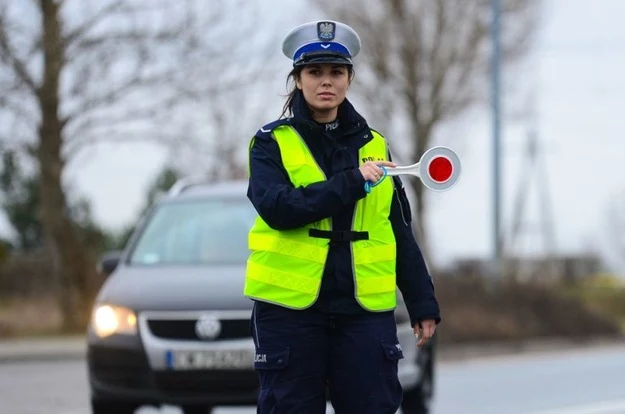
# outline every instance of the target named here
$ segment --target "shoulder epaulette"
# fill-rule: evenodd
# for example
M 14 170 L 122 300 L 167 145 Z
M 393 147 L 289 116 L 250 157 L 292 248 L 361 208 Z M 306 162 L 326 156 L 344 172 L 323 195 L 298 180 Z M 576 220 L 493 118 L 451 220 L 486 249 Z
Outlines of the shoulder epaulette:
M 267 124 L 262 127 L 257 131 L 256 136 L 259 138 L 271 138 L 271 132 L 277 127 L 283 125 L 287 125 L 291 123 L 291 118 L 282 118 Z

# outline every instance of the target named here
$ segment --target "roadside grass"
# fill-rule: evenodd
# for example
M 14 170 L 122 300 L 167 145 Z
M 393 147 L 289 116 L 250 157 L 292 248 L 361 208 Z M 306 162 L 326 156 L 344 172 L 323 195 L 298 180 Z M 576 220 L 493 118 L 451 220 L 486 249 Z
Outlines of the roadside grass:
M 436 291 L 441 308 L 443 321 L 438 330 L 437 336 L 440 344 L 450 344 L 492 342 L 512 342 L 533 339 L 566 338 L 581 340 L 599 337 L 617 337 L 625 333 L 625 287 L 594 285 L 577 285 L 569 287 L 510 282 L 492 283 L 480 278 L 462 277 L 437 277 L 435 281 Z M 63 333 L 61 315 L 55 299 L 51 296 L 35 297 L 0 298 L 0 339 L 11 337 L 74 335 L 77 333 Z
M 580 301 L 593 311 L 605 317 L 614 318 L 619 324 L 621 328 L 625 332 L 625 283 L 621 280 L 602 275 L 598 275 L 574 286 L 563 288 L 565 294 Z
M 439 278 L 435 281 L 443 319 L 439 332 L 440 343 L 461 343 L 503 341 L 507 342 L 531 339 L 564 338 L 582 340 L 600 337 L 620 337 L 625 331 L 622 322 L 625 315 L 625 291 L 617 295 L 613 292 L 603 291 L 604 296 L 582 289 L 583 294 L 575 294 L 565 290 L 562 286 L 511 282 L 487 282 L 483 279 L 456 277 L 452 278 Z

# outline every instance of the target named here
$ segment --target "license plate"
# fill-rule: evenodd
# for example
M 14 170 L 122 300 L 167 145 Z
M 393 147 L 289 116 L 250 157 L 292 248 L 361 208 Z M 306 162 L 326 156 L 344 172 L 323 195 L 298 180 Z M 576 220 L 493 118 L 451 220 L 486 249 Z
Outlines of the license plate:
M 174 370 L 190 370 L 213 369 L 249 369 L 253 368 L 253 359 L 254 353 L 250 350 L 205 350 L 199 351 L 179 350 L 177 351 L 167 351 L 166 356 L 166 363 L 168 368 Z

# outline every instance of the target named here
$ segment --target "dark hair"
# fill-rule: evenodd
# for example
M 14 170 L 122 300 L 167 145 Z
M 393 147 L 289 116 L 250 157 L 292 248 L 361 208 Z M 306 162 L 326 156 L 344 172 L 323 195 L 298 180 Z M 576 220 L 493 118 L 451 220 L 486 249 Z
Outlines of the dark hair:
M 288 90 L 289 82 L 292 81 L 293 85 L 289 92 L 286 96 L 286 100 L 280 118 L 289 116 L 289 117 L 293 115 L 293 110 L 294 100 L 296 95 L 299 91 L 297 87 L 296 82 L 299 78 L 303 69 L 306 66 L 295 66 L 288 75 L 286 80 L 287 88 Z M 355 73 L 352 65 L 346 65 L 348 71 L 348 75 L 351 81 L 353 78 Z
M 293 112 L 294 99 L 298 91 L 296 83 L 300 76 L 304 66 L 295 66 L 287 76 L 286 84 L 288 90 L 289 83 L 290 81 L 294 82 L 287 96 L 280 118 L 292 116 Z

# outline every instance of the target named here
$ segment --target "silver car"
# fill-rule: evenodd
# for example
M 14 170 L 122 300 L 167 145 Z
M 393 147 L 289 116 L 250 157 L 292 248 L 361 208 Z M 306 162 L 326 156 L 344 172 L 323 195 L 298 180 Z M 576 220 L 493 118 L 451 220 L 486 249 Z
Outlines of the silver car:
M 253 366 L 254 347 L 249 328 L 252 301 L 242 295 L 247 254 L 247 236 L 257 214 L 246 196 L 247 182 L 225 182 L 217 184 L 192 184 L 180 182 L 155 204 L 147 215 L 140 220 L 124 251 L 105 254 L 100 262 L 101 270 L 108 276 L 97 297 L 88 331 L 88 366 L 93 414 L 129 414 L 144 405 L 179 405 L 185 414 L 208 413 L 216 406 L 255 405 L 258 382 Z M 418 350 L 407 313 L 399 295 L 400 303 L 396 311 L 398 332 L 404 355 L 399 364 L 399 375 L 404 391 L 403 414 L 427 413 L 433 392 L 434 344 Z

